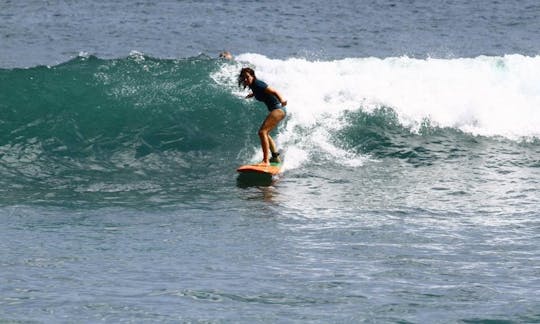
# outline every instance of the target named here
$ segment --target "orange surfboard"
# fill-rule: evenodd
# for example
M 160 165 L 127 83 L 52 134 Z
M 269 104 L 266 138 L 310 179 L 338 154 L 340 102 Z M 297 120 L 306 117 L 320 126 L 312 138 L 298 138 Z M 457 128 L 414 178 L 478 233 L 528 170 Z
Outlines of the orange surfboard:
M 247 173 L 255 173 L 271 175 L 275 175 L 281 172 L 281 163 L 270 163 L 270 165 L 258 164 L 246 165 L 240 166 L 237 170 L 240 174 Z

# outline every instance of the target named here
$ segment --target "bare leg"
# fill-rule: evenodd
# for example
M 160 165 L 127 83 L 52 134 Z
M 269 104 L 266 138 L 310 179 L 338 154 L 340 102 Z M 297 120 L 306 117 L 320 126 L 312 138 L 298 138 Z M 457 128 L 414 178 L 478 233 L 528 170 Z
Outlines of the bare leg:
M 277 147 L 273 139 L 270 135 L 268 135 L 269 145 L 270 153 L 276 153 L 277 151 Z
M 262 163 L 269 164 L 269 154 L 271 148 L 273 153 L 277 150 L 274 142 L 269 135 L 269 134 L 285 116 L 285 113 L 280 109 L 275 109 L 269 113 L 260 128 L 258 133 L 261 141 L 261 145 L 263 153 L 263 159 Z

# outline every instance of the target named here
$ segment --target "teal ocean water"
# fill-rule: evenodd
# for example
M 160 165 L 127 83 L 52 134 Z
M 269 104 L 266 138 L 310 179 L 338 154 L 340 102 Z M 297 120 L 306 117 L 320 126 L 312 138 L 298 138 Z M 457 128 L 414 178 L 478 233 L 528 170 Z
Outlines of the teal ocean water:
M 540 114 L 538 4 L 526 0 L 517 7 L 489 0 L 483 5 L 454 2 L 448 4 L 338 1 L 331 9 L 310 0 L 294 4 L 223 1 L 95 4 L 84 2 L 7 2 L 0 4 L 0 34 L 7 50 L 0 52 L 0 323 L 108 322 L 231 323 L 540 323 Z M 285 159 L 283 173 L 269 182 L 239 182 L 235 168 L 261 159 L 257 131 L 267 111 L 261 103 L 244 99 L 246 92 L 236 86 L 236 76 L 243 66 L 253 66 L 259 77 L 281 91 L 288 100 L 288 117 L 273 134 Z M 216 56 L 224 48 L 232 50 L 236 59 L 227 62 Z

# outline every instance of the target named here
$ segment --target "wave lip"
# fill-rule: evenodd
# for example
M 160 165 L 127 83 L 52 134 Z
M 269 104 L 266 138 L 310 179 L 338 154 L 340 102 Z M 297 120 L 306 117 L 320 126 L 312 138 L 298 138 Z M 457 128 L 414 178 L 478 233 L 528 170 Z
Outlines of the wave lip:
M 260 75 L 288 95 L 292 110 L 301 124 L 312 124 L 328 115 L 336 115 L 347 110 L 362 110 L 368 112 L 384 107 L 395 110 L 401 125 L 417 130 L 427 119 L 433 126 L 455 128 L 474 135 L 499 136 L 515 139 L 540 136 L 540 114 L 537 109 L 540 105 L 540 77 L 533 72 L 540 70 L 540 56 L 532 57 L 517 54 L 498 57 L 482 56 L 471 58 L 437 59 L 433 58 L 419 59 L 404 57 L 374 58 L 354 58 L 332 61 L 309 61 L 301 59 L 273 60 L 257 54 L 242 54 L 238 59 L 254 65 Z
M 213 79 L 225 89 L 233 83 L 240 67 L 247 65 L 255 68 L 257 76 L 281 91 L 288 99 L 290 116 L 277 135 L 278 144 L 287 150 L 289 167 L 295 168 L 308 162 L 312 163 L 322 158 L 345 166 L 356 167 L 363 165 L 370 155 L 358 147 L 370 147 L 366 152 L 385 151 L 387 146 L 406 147 L 411 134 L 438 134 L 444 138 L 451 137 L 453 141 L 470 140 L 460 136 L 461 132 L 470 136 L 502 137 L 514 141 L 534 141 L 540 138 L 540 77 L 533 72 L 540 70 L 540 56 L 533 57 L 516 54 L 512 55 L 441 59 L 437 58 L 418 59 L 405 56 L 382 58 L 368 57 L 326 61 L 317 61 L 295 58 L 284 60 L 272 59 L 260 54 L 246 53 L 237 56 L 237 62 L 232 65 L 225 65 L 213 74 Z M 230 87 L 230 92 L 240 100 L 245 96 L 244 92 Z M 397 152 L 397 157 L 413 154 Z M 260 154 L 255 152 L 253 160 L 260 158 Z M 438 130 L 449 129 L 443 136 Z

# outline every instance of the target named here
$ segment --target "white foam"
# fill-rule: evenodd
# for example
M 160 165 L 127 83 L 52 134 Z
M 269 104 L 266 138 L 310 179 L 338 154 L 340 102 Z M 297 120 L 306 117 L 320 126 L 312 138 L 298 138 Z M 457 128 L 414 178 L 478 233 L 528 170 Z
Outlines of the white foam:
M 341 117 L 344 111 L 359 110 L 369 112 L 378 107 L 386 106 L 395 110 L 400 122 L 415 131 L 427 118 L 433 126 L 456 128 L 475 135 L 502 136 L 512 139 L 540 137 L 540 58 L 515 55 L 500 57 L 482 56 L 475 58 L 437 59 L 416 59 L 407 57 L 377 58 L 351 58 L 333 61 L 311 61 L 295 58 L 284 60 L 270 59 L 260 54 L 248 54 L 237 55 L 238 66 L 225 65 L 223 72 L 235 80 L 239 66 L 248 64 L 255 67 L 256 75 L 279 90 L 288 100 L 288 110 L 291 114 L 286 128 L 280 131 L 278 142 L 296 150 L 326 152 L 350 165 L 361 165 L 362 158 L 333 145 L 330 140 L 331 134 L 345 125 Z

